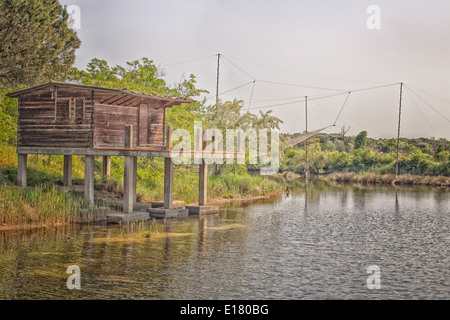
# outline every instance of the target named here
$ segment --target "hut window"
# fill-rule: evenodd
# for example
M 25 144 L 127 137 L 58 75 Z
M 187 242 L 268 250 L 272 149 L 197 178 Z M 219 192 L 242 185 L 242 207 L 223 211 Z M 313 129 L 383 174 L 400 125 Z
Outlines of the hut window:
M 85 98 L 83 97 L 84 98 L 79 98 L 75 99 L 75 110 L 74 115 L 77 121 L 78 120 L 83 120 L 85 117 Z
M 56 106 L 55 113 L 55 120 L 69 120 L 73 121 L 78 120 L 83 120 L 85 116 L 85 98 L 57 98 L 55 105 Z
M 57 98 L 56 100 L 55 107 L 56 105 L 55 116 L 55 120 L 62 120 L 69 119 L 69 112 L 71 103 L 69 98 Z

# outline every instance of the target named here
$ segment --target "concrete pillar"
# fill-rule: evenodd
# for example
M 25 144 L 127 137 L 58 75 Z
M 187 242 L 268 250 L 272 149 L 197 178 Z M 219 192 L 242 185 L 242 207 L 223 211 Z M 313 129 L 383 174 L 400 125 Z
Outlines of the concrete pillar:
M 72 186 L 72 156 L 70 155 L 64 155 L 63 177 L 63 185 L 66 186 Z
M 17 178 L 17 182 L 18 186 L 22 187 L 26 187 L 27 185 L 27 154 L 18 154 L 18 163 Z
M 171 157 L 167 157 L 163 159 L 165 160 L 164 174 L 164 207 L 165 209 L 169 209 L 173 208 L 173 197 L 174 175 L 174 171 L 173 162 Z
M 206 205 L 207 201 L 207 182 L 208 166 L 205 160 L 202 155 L 201 165 L 200 163 L 199 168 L 199 205 L 203 206 Z M 203 151 L 208 143 L 205 141 L 205 132 L 203 132 L 202 135 L 201 147 Z
M 136 175 L 135 170 L 136 172 L 135 163 L 136 157 L 124 156 L 124 171 L 123 194 L 123 213 L 132 213 L 134 209 L 134 205 L 136 201 L 136 197 L 135 186 L 136 186 L 135 179 Z
M 85 158 L 85 168 L 84 189 L 84 200 L 89 203 L 92 204 L 94 203 L 94 156 L 90 156 L 86 155 Z
M 208 165 L 203 158 L 202 162 L 199 167 L 199 205 L 206 205 L 207 201 L 207 185 Z
M 136 202 L 136 191 L 137 161 L 137 157 L 125 156 L 124 159 L 124 172 L 123 195 L 123 213 L 132 213 L 134 210 L 134 205 Z M 128 124 L 125 128 L 125 135 L 124 148 L 133 148 L 133 126 Z
M 103 177 L 109 178 L 110 177 L 111 169 L 111 157 L 109 156 L 103 156 L 103 168 L 102 173 Z

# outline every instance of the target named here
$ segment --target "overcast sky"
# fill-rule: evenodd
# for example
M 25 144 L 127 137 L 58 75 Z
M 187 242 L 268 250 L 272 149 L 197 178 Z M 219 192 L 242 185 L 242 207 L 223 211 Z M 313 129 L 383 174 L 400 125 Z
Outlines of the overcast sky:
M 275 1 L 257 0 L 160 0 L 60 0 L 62 4 L 79 6 L 81 13 L 81 29 L 77 31 L 82 43 L 77 53 L 76 67 L 83 69 L 92 58 L 106 59 L 111 66 L 147 57 L 163 67 L 166 73 L 165 80 L 169 83 L 178 82 L 184 73 L 197 75 L 198 87 L 209 90 L 211 97 L 215 95 L 217 61 L 217 53 L 223 55 L 220 64 L 220 93 L 242 85 L 249 84 L 219 96 L 223 100 L 242 99 L 252 112 L 271 110 L 283 120 L 282 132 L 302 132 L 305 128 L 305 118 L 303 96 L 308 96 L 308 127 L 309 131 L 333 124 L 347 96 L 344 92 L 354 90 L 404 82 L 401 135 L 409 137 L 450 137 L 450 85 L 449 81 L 450 61 L 450 1 L 446 0 L 338 0 L 282 0 Z M 371 90 L 352 92 L 335 126 L 325 132 L 338 132 L 341 126 L 349 126 L 352 135 L 366 129 L 371 137 L 396 137 L 397 130 L 400 84 Z M 374 4 L 380 8 L 380 20 L 366 10 Z M 343 92 L 343 95 L 317 100 L 313 98 Z M 379 20 L 381 29 L 368 29 L 367 19 L 375 26 Z M 208 102 L 215 103 L 214 96 Z

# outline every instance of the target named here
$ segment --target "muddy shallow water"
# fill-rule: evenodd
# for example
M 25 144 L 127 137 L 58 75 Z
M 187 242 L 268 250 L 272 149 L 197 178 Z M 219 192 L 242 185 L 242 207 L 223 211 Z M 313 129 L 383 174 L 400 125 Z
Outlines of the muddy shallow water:
M 223 207 L 219 214 L 202 217 L 195 216 L 182 220 L 161 222 L 157 232 L 148 237 L 124 236 L 121 226 L 77 226 L 55 230 L 46 229 L 0 232 L 0 299 L 425 299 L 450 298 L 450 200 L 448 189 L 334 186 L 312 181 L 306 187 L 304 183 L 293 184 L 290 195 L 267 201 Z M 67 268 L 71 265 L 79 266 L 81 290 L 67 289 Z M 380 271 L 376 289 L 368 289 L 369 266 L 377 266 Z

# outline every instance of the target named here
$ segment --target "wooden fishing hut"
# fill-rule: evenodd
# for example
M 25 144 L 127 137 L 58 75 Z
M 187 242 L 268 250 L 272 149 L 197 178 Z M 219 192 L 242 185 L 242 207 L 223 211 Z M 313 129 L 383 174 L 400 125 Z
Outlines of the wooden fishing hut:
M 71 186 L 72 180 L 72 155 L 85 156 L 84 199 L 94 204 L 94 157 L 99 156 L 103 158 L 103 175 L 108 176 L 110 172 L 111 156 L 124 156 L 124 182 L 123 209 L 124 213 L 132 213 L 136 202 L 136 173 L 138 156 L 153 157 L 161 157 L 165 158 L 164 183 L 164 209 L 173 209 L 173 164 L 170 154 L 172 146 L 172 127 L 165 124 L 165 110 L 173 106 L 193 102 L 187 99 L 156 96 L 122 90 L 51 81 L 47 83 L 11 93 L 7 95 L 18 99 L 18 139 L 17 143 L 18 163 L 18 185 L 25 187 L 27 183 L 27 156 L 31 154 L 64 155 L 64 185 Z M 206 205 L 206 191 L 207 167 L 202 163 L 200 173 L 200 205 Z

